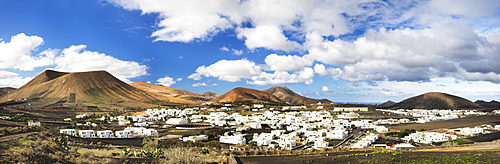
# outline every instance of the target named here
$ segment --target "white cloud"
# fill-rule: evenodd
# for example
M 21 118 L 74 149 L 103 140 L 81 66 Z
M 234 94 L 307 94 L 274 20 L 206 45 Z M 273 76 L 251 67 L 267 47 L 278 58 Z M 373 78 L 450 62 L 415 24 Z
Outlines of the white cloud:
M 338 78 L 339 75 L 342 74 L 342 70 L 338 68 L 327 68 L 322 64 L 315 64 L 314 68 L 314 72 L 320 75 L 321 76 L 331 76 L 333 78 Z
M 219 49 L 226 52 L 233 52 L 231 53 L 238 56 L 243 54 L 243 50 L 232 49 L 232 48 L 230 49 L 224 46 Z
M 332 90 L 327 86 L 322 86 L 322 91 L 327 92 L 331 92 Z
M 22 78 L 19 74 L 13 72 L 5 71 L 0 70 L 0 86 L 19 87 L 30 81 L 33 78 L 29 77 Z
M 60 71 L 75 72 L 81 72 L 97 70 L 105 70 L 112 74 L 121 80 L 127 82 L 131 82 L 127 79 L 145 75 L 147 75 L 147 66 L 131 61 L 123 61 L 108 55 L 101 53 L 93 51 L 89 51 L 85 50 L 86 45 L 74 45 L 62 50 L 61 56 L 56 57 L 55 61 L 56 65 L 55 69 Z
M 156 25 L 161 28 L 151 34 L 158 41 L 183 42 L 190 42 L 196 40 L 209 40 L 211 36 L 232 26 L 232 22 L 230 21 L 230 17 L 235 17 L 237 8 L 238 1 L 217 0 L 215 1 L 195 1 L 191 0 L 179 1 L 175 0 L 157 1 L 129 0 L 110 0 L 118 5 L 130 10 L 141 10 L 143 14 L 158 13 L 159 23 Z
M 251 81 L 247 81 L 247 84 L 259 85 L 280 84 L 301 83 L 308 85 L 312 84 L 313 83 L 314 73 L 313 69 L 307 67 L 291 74 L 285 71 L 276 71 L 272 73 L 263 72 L 257 76 L 255 76 L 251 77 Z
M 376 0 L 328 1 L 319 0 L 287 1 L 276 0 L 210 1 L 199 0 L 173 1 L 113 0 L 114 4 L 130 10 L 140 10 L 143 14 L 158 13 L 158 29 L 152 35 L 158 41 L 180 42 L 205 41 L 222 31 L 234 32 L 237 38 L 243 40 L 248 49 L 263 48 L 273 50 L 305 52 L 304 56 L 293 55 L 283 56 L 273 54 L 266 57 L 265 66 L 259 66 L 252 62 L 241 62 L 242 68 L 236 67 L 237 61 L 222 60 L 209 66 L 201 66 L 190 78 L 199 79 L 203 76 L 208 77 L 216 77 L 221 80 L 236 81 L 243 79 L 257 79 L 248 83 L 261 84 L 296 81 L 300 83 L 305 82 L 300 80 L 285 80 L 297 74 L 287 72 L 302 70 L 319 61 L 314 67 L 314 72 L 321 76 L 329 76 L 355 82 L 372 81 L 416 81 L 425 82 L 437 77 L 452 77 L 462 80 L 500 82 L 500 65 L 493 62 L 500 61 L 500 48 L 498 15 L 500 14 L 500 0 L 486 0 L 479 2 L 472 0 L 460 0 L 400 1 L 396 2 Z M 221 50 L 231 52 L 236 55 L 243 52 L 222 46 Z M 230 68 L 224 68 L 221 63 L 227 63 Z M 227 70 L 236 69 L 234 74 Z M 275 71 L 270 73 L 262 70 Z
M 296 42 L 291 41 L 284 35 L 282 30 L 275 26 L 258 26 L 254 28 L 248 28 L 238 29 L 238 38 L 245 39 L 245 45 L 250 49 L 261 48 L 265 48 L 274 50 L 278 50 L 291 51 L 296 50 L 300 48 L 300 44 Z
M 165 77 L 161 78 L 157 80 L 158 84 L 169 87 L 177 82 L 182 80 L 182 78 L 177 78 L 175 81 L 173 78 L 169 77 Z
M 196 69 L 195 73 L 191 74 L 188 78 L 196 80 L 201 80 L 202 76 L 209 77 L 216 77 L 221 80 L 232 82 L 240 81 L 241 79 L 245 79 L 250 78 L 253 76 L 259 75 L 262 71 L 260 66 L 253 62 L 246 59 L 240 60 L 221 60 L 209 66 L 201 66 Z
M 208 86 L 217 86 L 217 84 L 216 83 L 208 84 L 204 82 L 202 82 L 198 83 L 192 84 L 193 87 Z
M 49 50 L 41 53 L 37 55 L 32 55 L 32 52 L 36 50 L 43 42 L 42 38 L 38 36 L 28 36 L 24 32 L 11 37 L 10 42 L 0 41 L 0 69 L 5 69 L 10 68 L 25 71 L 31 71 L 35 68 L 45 66 L 52 65 L 54 56 L 53 51 Z
M 313 60 L 298 56 L 294 55 L 284 55 L 270 54 L 264 59 L 265 63 L 269 66 L 269 70 L 280 71 L 297 71 L 302 69 L 306 66 L 308 66 L 312 65 L 313 61 Z

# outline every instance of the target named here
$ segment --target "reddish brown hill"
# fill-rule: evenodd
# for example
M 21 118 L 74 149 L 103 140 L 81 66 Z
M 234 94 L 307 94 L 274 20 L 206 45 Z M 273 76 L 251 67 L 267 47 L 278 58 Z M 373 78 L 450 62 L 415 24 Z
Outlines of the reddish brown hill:
M 396 109 L 476 109 L 483 108 L 479 105 L 474 103 L 469 100 L 456 96 L 444 93 L 434 92 L 428 93 L 413 97 L 407 99 L 390 107 Z
M 131 83 L 130 85 L 142 90 L 155 93 L 170 100 L 170 102 L 174 103 L 187 104 L 194 104 L 198 102 L 196 101 L 206 101 L 211 99 L 207 98 L 202 95 L 190 92 L 185 90 L 169 87 L 164 86 L 145 82 L 134 82 L 136 83 Z
M 233 89 L 226 93 L 221 95 L 214 99 L 213 100 L 213 101 L 218 102 L 240 102 L 245 101 L 260 102 L 264 102 L 275 103 L 284 104 L 285 102 L 273 95 L 265 92 L 253 89 L 239 87 L 234 89 Z
M 7 87 L 2 87 L 4 88 L 0 88 L 0 97 L 1 97 L 15 91 L 16 89 L 17 88 Z
M 64 72 L 60 72 L 52 70 L 45 70 L 45 71 L 41 73 L 34 78 L 30 81 L 18 89 L 20 89 L 25 88 L 31 86 L 42 83 L 47 82 L 49 81 L 57 78 L 64 75 L 69 74 L 69 73 Z
M 168 102 L 168 99 L 161 98 L 154 94 L 146 92 L 131 86 L 119 80 L 112 75 L 105 71 L 80 72 L 76 73 L 65 73 L 47 70 L 16 91 L 0 99 L 0 102 L 4 102 L 14 100 L 27 99 L 31 99 L 39 101 L 48 101 L 44 104 L 49 104 L 55 101 L 59 102 L 63 101 L 86 102 L 97 104 L 111 104 L 131 102 L 156 103 L 159 102 Z
M 300 95 L 296 93 L 288 88 L 284 86 L 283 87 L 279 86 L 274 86 L 274 87 L 264 90 L 264 92 L 269 93 L 290 104 L 315 104 L 319 102 L 326 104 L 331 103 L 331 101 L 326 99 L 320 99 L 322 100 L 316 99 L 308 98 Z

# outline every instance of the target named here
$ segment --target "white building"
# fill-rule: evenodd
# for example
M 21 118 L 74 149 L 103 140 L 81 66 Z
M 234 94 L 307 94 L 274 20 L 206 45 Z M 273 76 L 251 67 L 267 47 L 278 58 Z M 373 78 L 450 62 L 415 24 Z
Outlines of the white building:
M 278 141 L 279 147 L 280 147 L 286 150 L 291 150 L 294 146 L 295 148 L 296 144 L 295 137 L 291 135 L 286 134 L 284 135 L 279 136 L 279 140 Z
M 317 149 L 325 148 L 329 146 L 329 142 L 325 141 L 315 141 L 313 147 Z
M 184 137 L 181 139 L 185 142 L 189 141 L 196 142 L 201 141 L 208 140 L 208 136 L 206 135 L 200 135 L 198 136 L 194 136 Z
M 93 130 L 79 130 L 78 133 L 79 137 L 84 138 L 96 138 L 95 134 Z
M 125 130 L 121 131 L 115 131 L 115 137 L 118 138 L 132 138 L 132 133 L 130 131 L 126 131 Z
M 434 142 L 443 142 L 457 139 L 457 136 L 455 135 L 446 134 L 433 132 L 415 132 L 417 133 L 413 133 L 401 139 L 407 141 L 413 140 L 415 142 L 427 144 L 430 144 Z
M 29 121 L 27 122 L 28 126 L 41 126 L 41 122 L 39 121 Z
M 326 133 L 326 138 L 331 139 L 345 139 L 348 135 L 348 131 L 342 128 L 343 129 L 331 130 L 327 132 Z
M 175 125 L 187 124 L 189 123 L 188 120 L 181 118 L 170 118 L 172 119 L 168 119 L 166 122 L 166 124 Z
M 484 133 L 484 129 L 482 128 L 461 128 L 460 131 L 462 133 L 464 133 L 468 135 L 482 134 Z
M 146 130 L 142 131 L 141 135 L 146 136 L 158 136 L 158 134 L 157 130 L 153 129 L 144 129 Z
M 110 130 L 105 130 L 103 131 L 97 131 L 97 137 L 100 138 L 114 138 L 113 132 Z
M 64 134 L 76 137 L 79 135 L 77 134 L 75 129 L 60 129 L 60 134 Z
M 219 138 L 219 142 L 221 143 L 236 144 L 246 144 L 246 139 L 242 136 L 244 135 L 236 135 L 232 136 L 222 136 Z

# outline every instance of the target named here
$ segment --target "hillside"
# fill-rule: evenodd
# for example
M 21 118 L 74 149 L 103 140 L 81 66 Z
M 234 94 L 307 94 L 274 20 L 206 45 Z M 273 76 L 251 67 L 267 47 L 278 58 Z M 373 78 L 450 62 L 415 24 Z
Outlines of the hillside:
M 326 99 L 320 99 L 322 100 L 316 99 L 308 98 L 300 95 L 296 93 L 288 88 L 283 86 L 284 87 L 279 86 L 275 86 L 273 87 L 262 91 L 269 93 L 290 104 L 315 104 L 319 102 L 324 103 L 322 104 L 327 104 L 331 103 L 331 101 Z
M 26 99 L 33 102 L 33 104 L 38 104 L 43 107 L 50 106 L 61 106 L 65 104 L 91 103 L 95 105 L 102 104 L 127 104 L 124 106 L 134 106 L 141 105 L 141 103 L 151 103 L 156 104 L 160 102 L 168 102 L 169 100 L 133 87 L 121 81 L 105 71 L 78 72 L 76 73 L 66 73 L 47 70 L 14 92 L 0 99 L 0 102 L 4 102 L 16 100 Z
M 481 106 L 470 101 L 466 99 L 456 96 L 444 93 L 434 92 L 424 94 L 409 98 L 390 107 L 390 108 L 395 109 L 475 109 L 482 108 Z
M 17 88 L 7 87 L 2 87 L 4 88 L 0 88 L 0 97 L 4 97 L 3 96 L 15 91 L 16 89 Z
M 193 93 L 185 90 L 169 87 L 164 86 L 145 82 L 136 82 L 129 84 L 132 86 L 145 91 L 155 93 L 165 98 L 170 100 L 171 103 L 188 104 L 195 104 L 199 101 L 207 101 L 211 99 L 199 94 Z
M 265 102 L 282 104 L 286 103 L 277 97 L 269 93 L 253 89 L 239 87 L 234 89 L 233 89 L 226 93 L 221 95 L 211 101 L 218 102 L 241 102 L 245 101 L 260 102 Z

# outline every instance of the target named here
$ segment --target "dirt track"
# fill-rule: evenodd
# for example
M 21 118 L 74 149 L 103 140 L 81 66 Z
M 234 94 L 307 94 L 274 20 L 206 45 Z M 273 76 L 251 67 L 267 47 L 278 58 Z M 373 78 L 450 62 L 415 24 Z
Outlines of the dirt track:
M 4 142 L 20 138 L 25 137 L 32 134 L 39 133 L 37 132 L 27 132 L 29 133 L 24 133 L 11 135 L 0 137 L 0 142 Z

